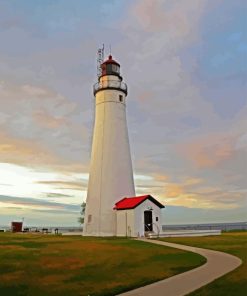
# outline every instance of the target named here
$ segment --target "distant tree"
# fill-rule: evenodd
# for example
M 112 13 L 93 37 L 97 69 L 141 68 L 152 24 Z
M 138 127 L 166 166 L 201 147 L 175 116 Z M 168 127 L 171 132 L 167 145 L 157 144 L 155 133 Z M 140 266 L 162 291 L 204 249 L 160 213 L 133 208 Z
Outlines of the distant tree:
M 81 224 L 85 223 L 84 222 L 85 213 L 86 203 L 86 202 L 83 202 L 81 205 L 81 209 L 80 214 L 82 215 L 78 218 L 78 222 Z

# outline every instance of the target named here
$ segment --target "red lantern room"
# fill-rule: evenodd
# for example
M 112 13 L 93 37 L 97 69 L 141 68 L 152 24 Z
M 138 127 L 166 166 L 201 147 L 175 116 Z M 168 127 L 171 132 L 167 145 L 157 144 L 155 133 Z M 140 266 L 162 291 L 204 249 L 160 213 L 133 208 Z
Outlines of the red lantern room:
M 108 89 L 112 89 L 122 91 L 127 97 L 127 84 L 122 81 L 123 79 L 120 74 L 120 64 L 113 59 L 111 55 L 109 55 L 107 61 L 106 59 L 103 63 L 102 61 L 103 57 L 98 58 L 98 82 L 94 84 L 93 91 L 95 96 L 99 91 L 100 91 Z M 114 77 L 111 76 L 116 76 Z
M 122 81 L 122 77 L 120 75 L 120 64 L 114 60 L 113 60 L 111 55 L 109 55 L 108 59 L 104 62 L 101 65 L 102 72 L 101 77 L 107 75 L 113 75 L 118 76 Z

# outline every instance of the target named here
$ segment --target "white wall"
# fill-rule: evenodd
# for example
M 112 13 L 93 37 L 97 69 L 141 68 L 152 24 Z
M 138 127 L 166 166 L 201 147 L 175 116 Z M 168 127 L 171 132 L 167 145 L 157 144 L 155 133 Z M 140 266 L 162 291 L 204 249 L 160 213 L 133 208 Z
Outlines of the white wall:
M 156 234 L 158 231 L 158 227 L 160 232 L 162 229 L 161 213 L 161 209 L 155 204 L 151 201 L 149 200 L 145 200 L 145 201 L 135 208 L 135 236 L 144 236 L 144 211 L 149 210 L 150 208 L 154 209 L 152 211 L 152 217 L 153 223 L 156 225 L 153 225 L 153 230 Z M 158 217 L 158 221 L 156 221 L 156 217 Z
M 117 221 L 117 230 L 116 235 L 119 236 L 126 236 L 130 237 L 131 236 L 135 236 L 133 235 L 135 232 L 135 228 L 134 230 L 135 224 L 134 209 L 129 209 L 131 210 L 120 210 L 116 211 Z
M 93 139 L 88 190 L 86 205 L 84 235 L 105 236 L 112 236 L 116 234 L 116 217 L 113 208 L 116 202 L 120 200 L 124 197 L 135 196 L 132 166 L 127 126 L 126 117 L 126 98 L 122 91 L 109 89 L 100 91 L 96 95 L 96 106 L 94 132 Z M 101 78 L 101 81 L 112 80 L 121 80 L 117 77 L 108 75 Z M 88 215 L 92 215 L 92 221 L 88 222 Z M 119 95 L 123 95 L 123 102 L 120 102 Z

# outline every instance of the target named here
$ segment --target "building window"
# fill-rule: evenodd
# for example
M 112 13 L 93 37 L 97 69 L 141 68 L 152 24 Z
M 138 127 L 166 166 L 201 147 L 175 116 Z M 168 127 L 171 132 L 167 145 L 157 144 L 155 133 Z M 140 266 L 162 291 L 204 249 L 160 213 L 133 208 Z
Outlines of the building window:
M 88 222 L 89 224 L 92 220 L 92 215 L 88 215 Z
M 119 101 L 122 102 L 123 102 L 123 96 L 121 95 L 119 95 Z
M 158 217 L 156 217 L 156 223 L 158 221 Z

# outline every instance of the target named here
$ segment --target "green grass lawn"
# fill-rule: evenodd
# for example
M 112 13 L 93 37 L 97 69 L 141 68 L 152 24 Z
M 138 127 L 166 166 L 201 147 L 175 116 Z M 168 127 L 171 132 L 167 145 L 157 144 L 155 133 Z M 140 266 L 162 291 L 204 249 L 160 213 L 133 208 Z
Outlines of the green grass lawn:
M 162 279 L 166 278 L 196 267 L 204 263 L 206 259 L 196 254 L 175 249 L 123 238 L 98 238 L 72 237 L 48 235 L 15 234 L 1 233 L 0 238 L 0 295 L 6 296 L 19 295 L 41 296 L 100 295 L 112 295 Z
M 221 251 L 234 255 L 242 259 L 243 264 L 235 270 L 220 278 L 200 289 L 188 295 L 193 296 L 247 296 L 247 232 L 231 232 L 229 233 L 224 233 L 220 236 L 199 237 L 181 238 L 169 238 L 161 239 L 165 241 L 177 243 Z

